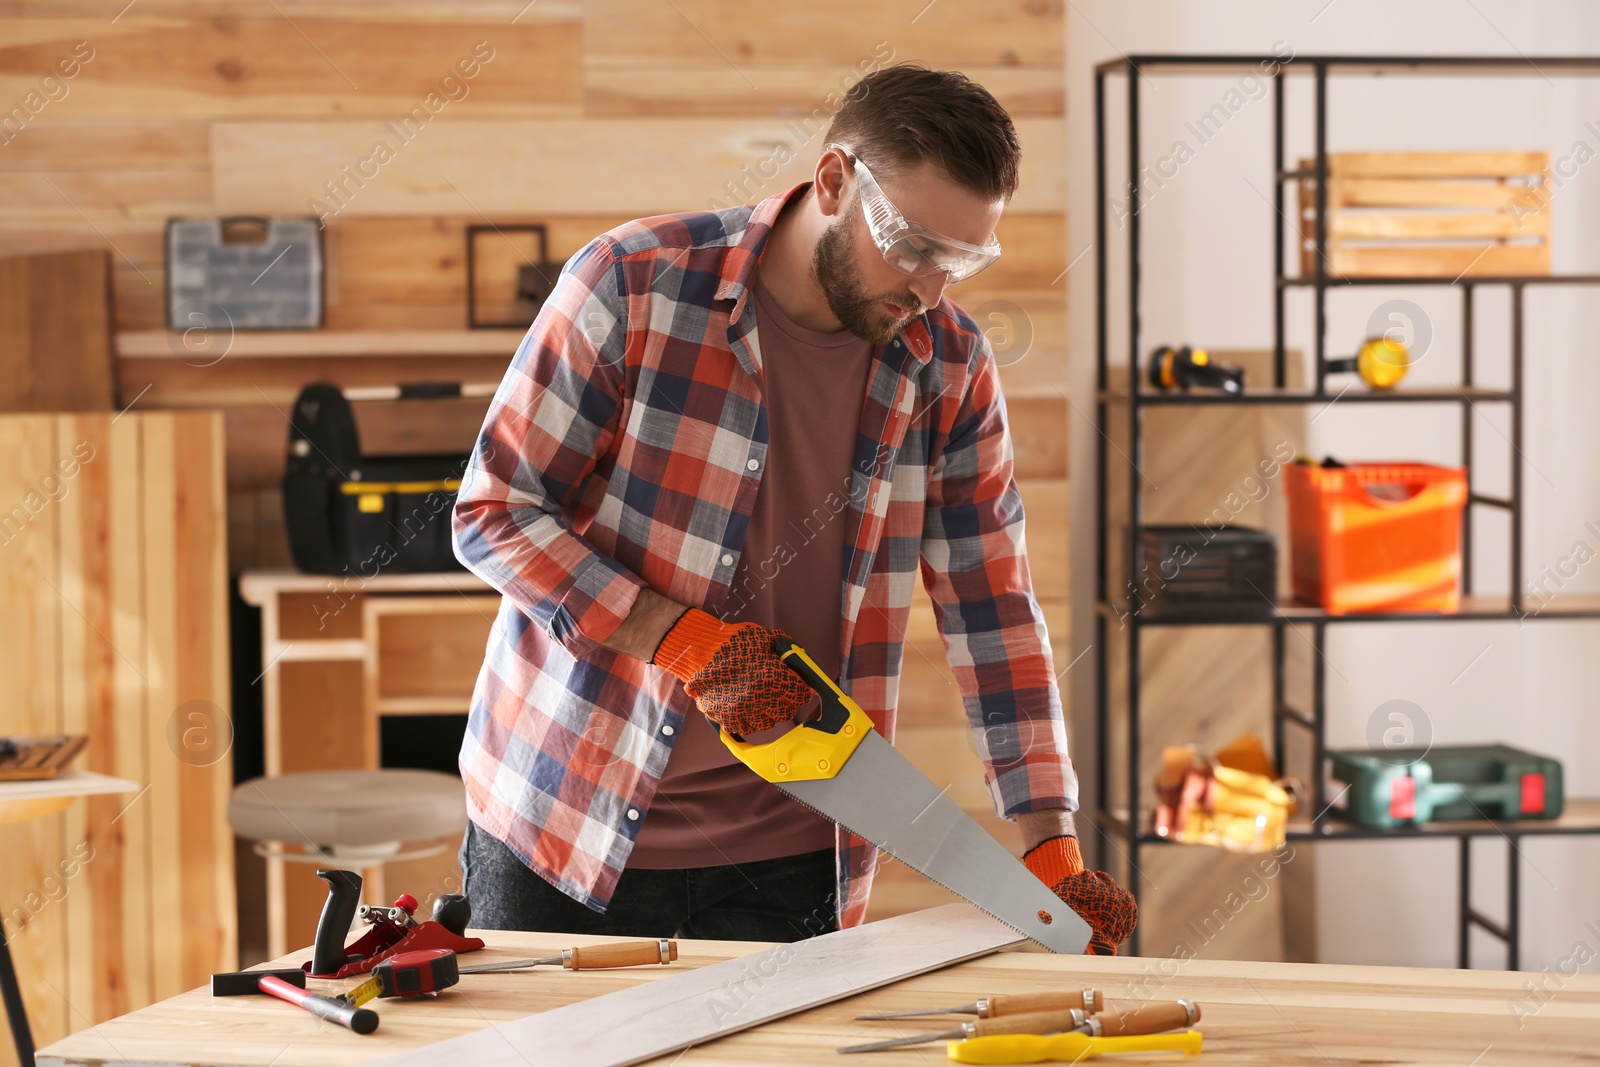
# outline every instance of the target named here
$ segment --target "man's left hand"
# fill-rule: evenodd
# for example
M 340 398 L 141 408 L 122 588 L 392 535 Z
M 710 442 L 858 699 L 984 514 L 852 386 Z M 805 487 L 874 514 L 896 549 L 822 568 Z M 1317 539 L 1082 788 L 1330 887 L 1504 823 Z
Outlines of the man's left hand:
M 1089 924 L 1092 934 L 1086 952 L 1098 955 L 1116 955 L 1116 946 L 1127 939 L 1136 925 L 1138 908 L 1134 898 L 1104 871 L 1088 871 L 1084 868 L 1077 838 L 1073 836 L 1058 836 L 1042 842 L 1024 854 L 1023 861 L 1030 871 L 1046 883 L 1061 900 Z

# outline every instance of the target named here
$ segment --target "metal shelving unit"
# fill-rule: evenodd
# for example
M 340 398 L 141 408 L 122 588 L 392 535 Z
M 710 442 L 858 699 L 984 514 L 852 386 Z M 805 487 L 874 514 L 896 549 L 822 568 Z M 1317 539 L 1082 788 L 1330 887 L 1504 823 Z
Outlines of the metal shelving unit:
M 1600 597 L 1566 598 L 1533 614 L 1525 612 L 1522 598 L 1524 293 L 1529 286 L 1600 285 L 1600 275 L 1342 278 L 1327 276 L 1327 124 L 1329 76 L 1418 73 L 1489 74 L 1547 74 L 1600 76 L 1600 57 L 1434 57 L 1133 55 L 1098 64 L 1094 87 L 1097 213 L 1096 407 L 1098 434 L 1096 465 L 1096 794 L 1102 867 L 1112 838 L 1119 841 L 1128 865 L 1126 884 L 1138 896 L 1140 849 L 1170 843 L 1146 830 L 1141 809 L 1140 632 L 1150 626 L 1245 625 L 1272 628 L 1274 747 L 1281 768 L 1288 729 L 1304 730 L 1311 741 L 1310 818 L 1290 827 L 1291 841 L 1458 839 L 1458 966 L 1470 966 L 1470 931 L 1475 925 L 1505 943 L 1508 969 L 1518 969 L 1520 953 L 1520 839 L 1526 836 L 1600 834 L 1600 800 L 1568 800 L 1566 813 L 1557 820 L 1442 822 L 1398 831 L 1372 831 L 1330 817 L 1325 793 L 1327 632 L 1330 626 L 1410 622 L 1514 621 L 1524 619 L 1600 619 Z M 1112 401 L 1127 405 L 1129 450 L 1127 536 L 1124 562 L 1127 589 L 1136 587 L 1142 514 L 1143 412 L 1155 406 L 1331 403 L 1456 404 L 1460 407 L 1461 465 L 1468 470 L 1468 504 L 1463 521 L 1463 602 L 1457 614 L 1409 612 L 1337 616 L 1312 605 L 1281 603 L 1272 613 L 1252 618 L 1197 614 L 1156 619 L 1120 611 L 1110 593 L 1107 435 Z M 1215 73 L 1231 68 L 1261 69 L 1278 63 L 1273 76 L 1274 336 L 1273 385 L 1239 394 L 1157 392 L 1141 386 L 1140 90 L 1142 78 L 1153 73 Z M 1461 293 L 1462 379 L 1458 386 L 1330 393 L 1327 384 L 1327 291 L 1338 287 L 1447 286 Z M 1109 253 L 1106 118 L 1107 82 L 1115 76 L 1125 79 L 1129 192 L 1127 223 L 1127 386 L 1112 387 L 1109 381 Z M 1482 287 L 1506 287 L 1510 297 L 1510 388 L 1486 388 L 1474 382 L 1474 294 Z M 1505 498 L 1473 490 L 1473 415 L 1477 404 L 1507 405 L 1510 416 L 1510 492 Z M 1473 508 L 1502 509 L 1510 517 L 1509 595 L 1472 595 Z M 1472 840 L 1492 835 L 1507 840 L 1507 917 L 1501 923 L 1474 906 L 1471 895 Z M 1286 387 L 1285 306 L 1288 291 L 1309 287 L 1314 300 L 1313 385 L 1309 388 Z M 1307 179 L 1315 180 L 1315 274 L 1287 275 L 1285 185 Z M 1110 627 L 1126 626 L 1125 796 L 1119 805 L 1111 796 Z M 1310 77 L 1314 118 L 1314 164 L 1308 171 L 1285 168 L 1285 77 Z M 1285 700 L 1286 630 L 1310 632 L 1312 679 L 1309 712 Z M 1129 951 L 1140 951 L 1136 930 Z

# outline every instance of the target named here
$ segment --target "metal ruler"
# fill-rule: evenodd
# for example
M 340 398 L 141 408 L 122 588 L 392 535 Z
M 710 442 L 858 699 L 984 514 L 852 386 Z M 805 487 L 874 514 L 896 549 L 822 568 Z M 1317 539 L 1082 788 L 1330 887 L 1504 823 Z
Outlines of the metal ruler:
M 378 1061 L 373 1067 L 436 1067 L 441 1063 L 468 1063 L 480 1067 L 626 1067 L 914 976 L 989 954 L 1028 939 L 970 904 L 956 903 L 875 922 L 655 979 L 646 983 L 430 1045 Z

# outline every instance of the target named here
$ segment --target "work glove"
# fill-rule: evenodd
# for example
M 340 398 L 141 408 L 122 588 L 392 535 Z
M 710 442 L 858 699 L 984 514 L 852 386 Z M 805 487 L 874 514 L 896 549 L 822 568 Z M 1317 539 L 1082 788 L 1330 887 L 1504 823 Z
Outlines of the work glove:
M 810 701 L 813 692 L 800 677 L 781 662 L 775 650 L 774 639 L 788 634 L 751 622 L 728 624 L 702 610 L 690 608 L 667 632 L 650 661 L 683 680 L 685 690 L 709 720 L 733 735 L 749 735 L 792 721 L 796 713 Z
M 1062 836 L 1046 840 L 1024 854 L 1023 863 L 1092 928 L 1092 934 L 1086 952 L 1097 955 L 1115 955 L 1117 945 L 1126 940 L 1136 925 L 1138 908 L 1133 896 L 1103 871 L 1088 871 L 1084 868 L 1077 838 L 1073 836 Z

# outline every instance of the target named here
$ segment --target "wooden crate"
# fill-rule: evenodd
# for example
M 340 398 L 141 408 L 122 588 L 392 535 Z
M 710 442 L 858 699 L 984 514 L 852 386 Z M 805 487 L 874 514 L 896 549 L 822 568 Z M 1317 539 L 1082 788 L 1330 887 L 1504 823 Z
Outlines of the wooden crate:
M 1436 277 L 1534 275 L 1550 273 L 1548 154 L 1541 152 L 1370 152 L 1329 154 L 1328 169 L 1326 274 L 1337 277 Z M 1316 270 L 1316 183 L 1313 177 L 1299 180 L 1301 275 L 1310 277 Z M 1313 172 L 1314 161 L 1301 160 L 1300 171 Z

